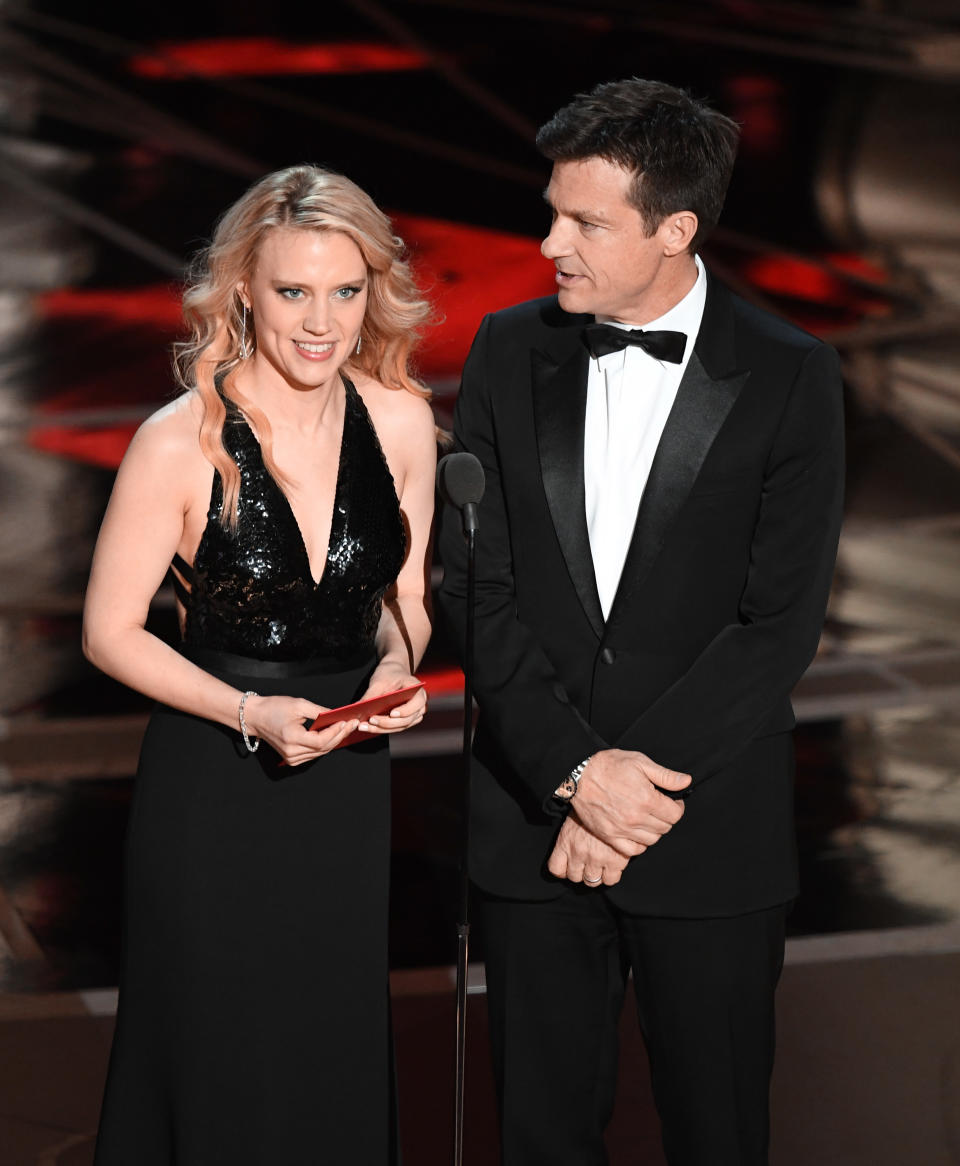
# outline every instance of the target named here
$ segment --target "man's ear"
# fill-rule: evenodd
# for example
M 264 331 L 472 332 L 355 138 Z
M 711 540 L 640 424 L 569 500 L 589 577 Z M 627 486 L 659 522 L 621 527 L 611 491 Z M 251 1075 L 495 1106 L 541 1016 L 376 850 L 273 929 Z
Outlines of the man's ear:
M 661 224 L 660 231 L 664 245 L 664 254 L 668 256 L 676 256 L 688 250 L 696 234 L 699 225 L 697 215 L 690 211 L 682 211 L 667 216 Z

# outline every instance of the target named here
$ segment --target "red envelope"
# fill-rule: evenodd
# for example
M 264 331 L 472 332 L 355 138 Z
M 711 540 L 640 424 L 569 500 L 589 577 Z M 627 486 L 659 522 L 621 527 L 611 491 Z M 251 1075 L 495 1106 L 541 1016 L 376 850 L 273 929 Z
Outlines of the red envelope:
M 423 686 L 422 681 L 389 693 L 322 712 L 308 728 L 313 732 L 343 721 L 355 719 L 366 721 L 371 716 L 386 713 L 405 702 Z M 338 748 L 368 740 L 374 735 L 357 730 L 339 743 Z

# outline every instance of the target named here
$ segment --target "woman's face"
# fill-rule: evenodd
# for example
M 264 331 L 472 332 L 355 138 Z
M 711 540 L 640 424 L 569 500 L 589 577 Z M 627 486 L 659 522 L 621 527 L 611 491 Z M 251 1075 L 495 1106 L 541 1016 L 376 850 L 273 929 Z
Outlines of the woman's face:
M 255 364 L 267 363 L 291 384 L 303 388 L 316 388 L 330 381 L 355 350 L 368 298 L 368 274 L 361 251 L 351 238 L 342 232 L 278 228 L 269 231 L 262 242 L 252 277 L 238 285 L 238 291 L 252 314 L 256 338 Z

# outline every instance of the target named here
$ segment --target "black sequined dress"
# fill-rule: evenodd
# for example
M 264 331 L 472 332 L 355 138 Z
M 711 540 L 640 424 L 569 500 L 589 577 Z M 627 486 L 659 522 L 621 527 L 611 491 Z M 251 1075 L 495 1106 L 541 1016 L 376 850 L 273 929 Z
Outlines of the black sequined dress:
M 162 706 L 154 712 L 144 739 L 127 839 L 124 954 L 119 1011 L 95 1161 L 97 1166 L 302 1166 L 337 1163 L 377 1166 L 393 1161 L 394 1135 L 386 950 L 389 840 L 389 754 L 385 737 L 331 753 L 304 767 L 281 768 L 268 745 L 249 755 L 236 731 Z M 215 474 L 208 520 L 193 566 L 176 564 L 188 583 L 184 654 L 240 690 L 302 696 L 331 708 L 361 696 L 375 663 L 374 642 L 384 591 L 397 576 L 405 551 L 405 535 L 394 485 L 369 416 L 354 386 L 347 381 L 344 426 L 327 561 L 319 584 L 313 580 L 302 535 L 284 493 L 265 469 L 258 442 L 239 412 L 230 407 L 223 440 L 242 473 L 236 535 L 219 526 L 223 490 Z

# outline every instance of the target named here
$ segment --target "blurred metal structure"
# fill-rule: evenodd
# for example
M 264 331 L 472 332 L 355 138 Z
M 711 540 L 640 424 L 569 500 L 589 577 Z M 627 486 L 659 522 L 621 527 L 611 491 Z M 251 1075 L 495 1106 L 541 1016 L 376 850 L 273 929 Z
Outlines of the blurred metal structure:
M 840 337 L 847 377 L 867 413 L 887 415 L 925 446 L 929 458 L 960 472 L 960 132 L 960 77 L 945 84 L 939 74 L 936 82 L 882 79 L 846 92 L 827 131 L 815 191 L 825 224 L 838 241 L 875 257 L 913 297 L 913 304 L 852 330 L 846 345 Z M 893 647 L 895 639 L 960 644 L 960 502 L 955 491 L 952 499 L 934 500 L 930 512 L 904 512 L 848 523 L 841 548 L 840 569 L 844 584 L 834 596 L 833 613 L 846 624 L 860 628 L 873 651 Z M 960 54 L 960 38 L 943 38 L 943 55 Z M 867 629 L 890 628 L 882 644 Z M 924 468 L 919 462 L 910 475 L 919 478 Z M 910 492 L 910 479 L 902 483 L 904 495 Z
M 822 164 L 814 187 L 826 226 L 841 243 L 877 254 L 900 281 L 913 286 L 919 307 L 906 321 L 896 315 L 889 320 L 891 343 L 885 343 L 883 324 L 876 330 L 876 342 L 865 347 L 873 359 L 869 367 L 862 356 L 852 369 L 855 382 L 873 407 L 888 408 L 897 415 L 907 414 L 936 433 L 960 436 L 960 123 L 960 80 L 950 85 L 884 81 L 846 95 L 826 133 Z M 909 328 L 916 329 L 917 341 L 910 340 Z
M 544 23 L 561 22 L 587 30 L 600 24 L 627 35 L 634 33 L 658 34 L 670 41 L 699 43 L 776 58 L 800 60 L 868 73 L 950 82 L 960 79 L 960 38 L 956 29 L 957 11 L 953 0 L 876 0 L 842 7 L 830 2 L 746 3 L 730 4 L 708 0 L 658 0 L 640 5 L 630 0 L 612 0 L 587 6 L 580 0 L 560 0 L 551 4 L 505 0 L 407 0 L 406 8 L 455 9 L 490 16 Z
M 48 691 L 52 679 L 76 669 L 74 647 L 39 636 L 24 601 L 26 596 L 56 593 L 82 567 L 88 549 L 74 537 L 90 504 L 68 468 L 23 446 L 15 430 L 16 422 L 28 416 L 34 403 L 33 373 L 36 361 L 32 345 L 37 319 L 34 306 L 36 295 L 82 278 L 91 270 L 93 254 L 89 242 L 76 234 L 60 215 L 37 201 L 21 186 L 4 182 L 4 172 L 55 189 L 68 185 L 90 165 L 91 158 L 33 136 L 39 113 L 39 88 L 35 75 L 0 36 L 0 284 L 0 424 L 0 498 L 0 711 L 26 703 Z

